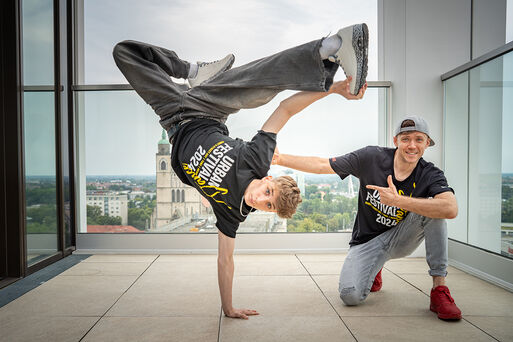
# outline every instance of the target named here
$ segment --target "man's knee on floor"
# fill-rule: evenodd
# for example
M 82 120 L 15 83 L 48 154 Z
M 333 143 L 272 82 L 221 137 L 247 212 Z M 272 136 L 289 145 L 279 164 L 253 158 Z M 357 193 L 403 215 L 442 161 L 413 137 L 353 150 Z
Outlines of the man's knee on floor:
M 363 302 L 364 299 L 360 291 L 358 291 L 355 287 L 352 287 L 348 288 L 344 288 L 340 289 L 340 297 L 346 306 L 354 306 L 358 305 Z

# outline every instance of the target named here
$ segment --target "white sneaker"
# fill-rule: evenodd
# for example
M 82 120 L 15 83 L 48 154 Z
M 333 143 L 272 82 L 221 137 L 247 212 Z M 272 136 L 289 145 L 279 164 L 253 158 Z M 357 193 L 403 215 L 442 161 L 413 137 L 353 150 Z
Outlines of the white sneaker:
M 230 54 L 223 58 L 223 59 L 211 62 L 197 62 L 198 70 L 196 76 L 192 78 L 188 78 L 188 81 L 191 87 L 197 86 L 204 82 L 209 80 L 215 77 L 221 73 L 225 71 L 230 69 L 234 62 L 235 58 L 233 54 Z
M 357 95 L 364 83 L 365 85 L 368 67 L 368 30 L 367 25 L 364 23 L 347 27 L 339 30 L 337 34 L 341 39 L 342 43 L 338 51 L 333 55 L 328 57 L 329 60 L 340 65 L 344 71 L 346 77 L 351 76 L 350 91 L 352 94 Z

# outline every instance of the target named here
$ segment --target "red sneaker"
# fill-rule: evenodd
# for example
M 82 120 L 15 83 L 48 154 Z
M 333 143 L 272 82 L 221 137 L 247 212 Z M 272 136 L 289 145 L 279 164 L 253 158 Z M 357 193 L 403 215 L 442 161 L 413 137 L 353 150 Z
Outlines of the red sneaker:
M 382 268 L 378 273 L 375 278 L 372 286 L 370 291 L 372 292 L 376 292 L 380 290 L 382 286 L 382 275 L 381 277 Z
M 453 299 L 447 286 L 437 286 L 436 288 L 432 289 L 430 297 L 431 301 L 430 306 L 430 310 L 438 314 L 438 318 L 445 320 L 457 320 L 461 319 L 461 311 L 456 305 Z

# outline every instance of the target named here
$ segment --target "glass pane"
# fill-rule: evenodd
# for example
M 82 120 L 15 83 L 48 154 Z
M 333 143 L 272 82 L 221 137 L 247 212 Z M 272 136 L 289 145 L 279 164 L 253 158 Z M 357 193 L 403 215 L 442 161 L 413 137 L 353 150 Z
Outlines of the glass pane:
M 79 156 L 80 192 L 81 232 L 127 233 L 146 232 L 216 232 L 215 219 L 208 204 L 196 190 L 181 183 L 170 167 L 170 145 L 158 122 L 158 118 L 149 106 L 133 91 L 76 92 L 79 127 L 78 135 L 81 152 Z M 377 145 L 379 114 L 386 112 L 379 107 L 384 105 L 380 99 L 385 97 L 386 89 L 370 88 L 362 101 L 348 101 L 338 96 L 330 96 L 309 107 L 288 123 L 279 136 L 278 141 L 281 151 L 287 153 L 328 157 L 340 155 L 367 145 Z M 337 231 L 351 229 L 356 211 L 356 200 L 359 184 L 356 178 L 348 178 L 341 182 L 337 175 L 322 176 L 308 175 L 273 165 L 269 174 L 276 176 L 287 173 L 296 178 L 306 197 L 297 217 L 289 222 L 279 218 L 273 213 L 253 213 L 240 227 L 238 232 L 250 232 L 323 231 Z M 245 110 L 229 118 L 227 122 L 231 136 L 250 140 L 281 101 L 293 92 L 283 92 L 268 104 L 257 109 Z
M 54 84 L 54 42 L 53 19 L 53 0 L 23 0 L 22 4 L 23 22 L 23 71 L 24 85 L 48 85 L 50 86 Z
M 445 113 L 444 150 L 445 174 L 448 180 L 449 185 L 455 190 L 455 194 L 458 202 L 458 215 L 455 219 L 447 220 L 448 232 L 450 238 L 467 243 L 467 197 L 468 193 L 467 189 L 468 185 L 468 71 L 444 82 L 445 96 Z
M 468 220 L 469 226 L 468 243 L 497 253 L 501 252 L 501 209 L 502 159 L 503 99 L 503 58 L 499 57 L 470 71 L 469 134 L 469 197 Z
M 26 193 L 26 222 L 27 244 L 27 261 L 29 266 L 54 253 L 58 250 L 57 220 L 56 191 L 55 121 L 54 92 L 24 92 L 24 149 Z
M 221 5 L 205 0 L 195 1 L 125 0 L 120 11 L 120 2 L 115 0 L 83 0 L 83 28 L 79 24 L 78 33 L 83 32 L 83 41 L 79 39 L 79 60 L 84 60 L 78 64 L 79 84 L 126 83 L 125 79 L 118 70 L 112 58 L 112 48 L 118 42 L 125 39 L 134 39 L 166 47 L 178 52 L 182 58 L 193 61 L 218 59 L 232 51 L 236 56 L 236 65 L 241 65 L 261 57 L 269 55 L 284 49 L 335 33 L 339 28 L 359 22 L 368 23 L 371 38 L 369 49 L 369 81 L 378 79 L 377 60 L 378 41 L 377 18 L 377 0 L 359 0 L 357 6 L 349 6 L 343 1 L 330 1 L 328 10 L 319 8 L 319 3 L 304 1 L 299 5 L 293 1 L 276 1 L 272 0 L 250 1 L 233 1 L 225 5 Z M 185 25 L 184 21 L 194 23 L 193 25 Z
M 513 126 L 513 54 L 511 52 L 503 56 L 503 90 L 502 129 L 502 192 L 501 201 L 502 205 L 501 228 L 501 237 L 502 241 L 501 248 L 501 253 L 513 259 L 513 147 L 513 136 L 510 131 Z

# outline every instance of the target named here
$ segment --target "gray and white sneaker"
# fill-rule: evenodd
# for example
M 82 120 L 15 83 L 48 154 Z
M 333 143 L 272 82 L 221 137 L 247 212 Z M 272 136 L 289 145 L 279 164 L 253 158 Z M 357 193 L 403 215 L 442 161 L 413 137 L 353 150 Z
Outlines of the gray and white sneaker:
M 187 79 L 191 87 L 197 86 L 204 82 L 209 80 L 215 77 L 221 73 L 225 71 L 230 69 L 234 62 L 235 58 L 233 54 L 230 54 L 223 58 L 223 59 L 211 62 L 197 62 L 198 68 L 196 76 Z
M 329 60 L 340 65 L 344 71 L 346 77 L 351 76 L 350 91 L 352 94 L 357 95 L 364 83 L 365 85 L 368 67 L 368 26 L 364 23 L 350 26 L 339 30 L 337 34 L 341 39 L 342 41 L 340 48 L 334 55 L 328 57 Z

